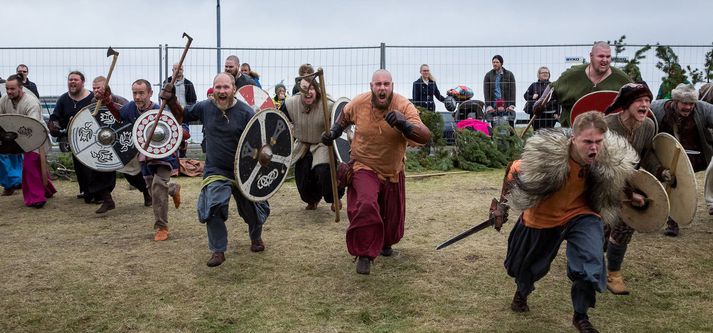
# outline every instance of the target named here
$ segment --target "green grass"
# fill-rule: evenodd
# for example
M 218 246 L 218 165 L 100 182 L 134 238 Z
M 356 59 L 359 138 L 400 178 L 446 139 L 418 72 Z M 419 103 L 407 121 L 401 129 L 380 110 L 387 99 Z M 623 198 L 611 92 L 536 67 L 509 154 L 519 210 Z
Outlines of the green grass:
M 208 268 L 205 264 L 209 257 L 205 227 L 196 220 L 195 205 L 201 180 L 193 178 L 173 179 L 183 185 L 183 206 L 169 211 L 170 241 L 154 243 L 151 209 L 143 207 L 140 193 L 128 190 L 121 179 L 114 190 L 118 208 L 101 217 L 93 213 L 96 207 L 74 198 L 78 186 L 72 182 L 56 182 L 59 192 L 42 210 L 23 207 L 21 195 L 0 198 L 0 278 L 0 332 L 571 332 L 571 307 L 564 258 L 562 252 L 530 298 L 531 313 L 515 314 L 508 309 L 515 285 L 502 268 L 510 222 L 499 233 L 489 228 L 444 250 L 435 251 L 436 245 L 486 218 L 490 198 L 498 195 L 503 170 L 492 171 L 407 180 L 407 219 L 404 239 L 395 246 L 396 256 L 377 259 L 369 276 L 358 275 L 345 247 L 346 214 L 342 211 L 342 222 L 335 223 L 333 214 L 323 202 L 316 211 L 305 211 L 293 182 L 287 182 L 271 201 L 272 213 L 262 234 L 268 250 L 260 254 L 250 253 L 246 227 L 231 203 L 227 260 L 221 267 Z M 700 199 L 698 216 L 692 225 L 683 227 L 679 238 L 666 238 L 659 233 L 635 234 L 623 270 L 632 294 L 626 297 L 599 293 L 597 307 L 589 312 L 593 323 L 602 332 L 712 332 L 713 284 L 712 224 Z

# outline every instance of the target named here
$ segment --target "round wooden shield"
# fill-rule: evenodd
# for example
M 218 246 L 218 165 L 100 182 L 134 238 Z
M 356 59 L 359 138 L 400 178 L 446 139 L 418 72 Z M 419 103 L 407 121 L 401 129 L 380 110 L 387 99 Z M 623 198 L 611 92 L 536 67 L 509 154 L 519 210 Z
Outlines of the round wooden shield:
M 97 103 L 92 103 L 79 111 L 72 119 L 68 127 L 68 141 L 72 152 L 79 161 L 90 169 L 105 172 L 120 170 L 138 154 L 132 139 L 132 124 L 128 122 L 118 122 L 103 104 L 95 115 L 93 115 Z
M 585 95 L 575 102 L 570 113 L 570 125 L 574 124 L 575 118 L 582 113 L 595 110 L 603 113 L 614 101 L 618 93 L 617 91 L 604 90 L 600 91 L 596 91 Z
M 646 200 L 646 204 L 642 207 L 635 207 L 627 203 L 622 203 L 621 216 L 622 220 L 629 226 L 640 232 L 654 232 L 660 230 L 666 222 L 670 213 L 669 199 L 663 186 L 653 175 L 643 169 L 639 169 L 631 175 L 628 181 L 634 192 L 643 195 Z
M 250 120 L 241 135 L 235 157 L 235 175 L 239 191 L 249 200 L 255 202 L 267 200 L 277 191 L 287 176 L 291 160 L 293 141 L 293 135 L 290 128 L 288 119 L 279 111 L 272 109 L 257 112 Z
M 247 85 L 238 89 L 236 96 L 237 99 L 244 102 L 250 106 L 256 113 L 263 110 L 270 109 L 275 109 L 275 105 L 272 99 L 266 91 L 256 86 L 252 85 Z
M 15 114 L 2 114 L 0 117 L 0 154 L 17 154 L 26 152 L 30 152 L 39 148 L 45 143 L 48 137 L 48 133 L 46 128 L 43 123 L 36 119 L 25 115 Z
M 334 140 L 333 146 L 339 163 L 348 163 L 350 160 L 350 149 L 351 141 L 348 134 L 354 130 L 354 126 L 350 125 L 349 127 L 345 129 L 340 137 Z M 341 97 L 334 103 L 331 112 L 331 120 L 332 126 L 345 106 L 350 102 L 350 99 L 345 97 Z
M 147 157 L 156 159 L 166 157 L 171 155 L 179 148 L 183 135 L 183 130 L 181 125 L 167 109 L 162 113 L 153 136 L 147 149 L 143 149 L 144 144 L 148 139 L 151 127 L 153 127 L 159 110 L 148 110 L 141 114 L 134 123 L 132 131 L 134 144 L 139 152 Z
M 697 204 L 697 185 L 694 172 L 685 150 L 675 138 L 667 133 L 658 133 L 653 140 L 653 148 L 662 166 L 670 170 L 676 180 L 671 184 L 665 182 L 664 187 L 668 195 L 670 203 L 670 217 L 679 224 L 686 225 L 692 222 L 695 215 Z

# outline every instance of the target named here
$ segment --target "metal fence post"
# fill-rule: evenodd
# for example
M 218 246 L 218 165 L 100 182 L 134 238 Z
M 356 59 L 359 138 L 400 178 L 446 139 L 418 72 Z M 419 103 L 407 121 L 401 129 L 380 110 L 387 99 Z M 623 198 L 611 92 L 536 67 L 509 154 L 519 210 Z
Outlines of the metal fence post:
M 386 69 L 386 47 L 385 43 L 382 42 L 380 45 L 380 69 Z
M 166 44 L 164 44 L 165 53 L 164 62 L 164 69 L 166 74 L 166 78 L 168 78 L 169 74 L 169 70 L 168 53 L 168 45 Z M 159 81 L 159 86 L 160 88 L 163 80 L 164 80 L 162 76 L 160 83 Z
M 163 68 L 162 64 L 163 58 L 163 49 L 161 44 L 158 45 L 159 57 L 158 65 L 159 71 L 159 80 L 162 81 L 163 79 Z

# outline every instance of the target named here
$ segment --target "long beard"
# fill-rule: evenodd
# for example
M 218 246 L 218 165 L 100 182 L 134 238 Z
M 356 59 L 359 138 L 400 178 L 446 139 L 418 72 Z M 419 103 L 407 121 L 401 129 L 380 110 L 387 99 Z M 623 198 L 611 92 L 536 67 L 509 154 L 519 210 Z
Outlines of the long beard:
M 393 97 L 393 93 L 389 95 L 386 100 L 383 104 L 379 102 L 377 95 L 373 92 L 372 91 L 371 96 L 372 105 L 376 108 L 383 111 L 387 111 L 389 107 Z

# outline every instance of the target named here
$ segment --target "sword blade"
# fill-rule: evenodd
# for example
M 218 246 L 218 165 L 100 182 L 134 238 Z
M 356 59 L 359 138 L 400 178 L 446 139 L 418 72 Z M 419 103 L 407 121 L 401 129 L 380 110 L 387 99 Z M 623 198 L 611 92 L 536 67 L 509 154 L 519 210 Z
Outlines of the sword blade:
M 493 217 L 463 232 L 444 242 L 437 247 L 436 250 L 440 250 L 471 235 L 476 233 L 492 225 L 496 218 Z

